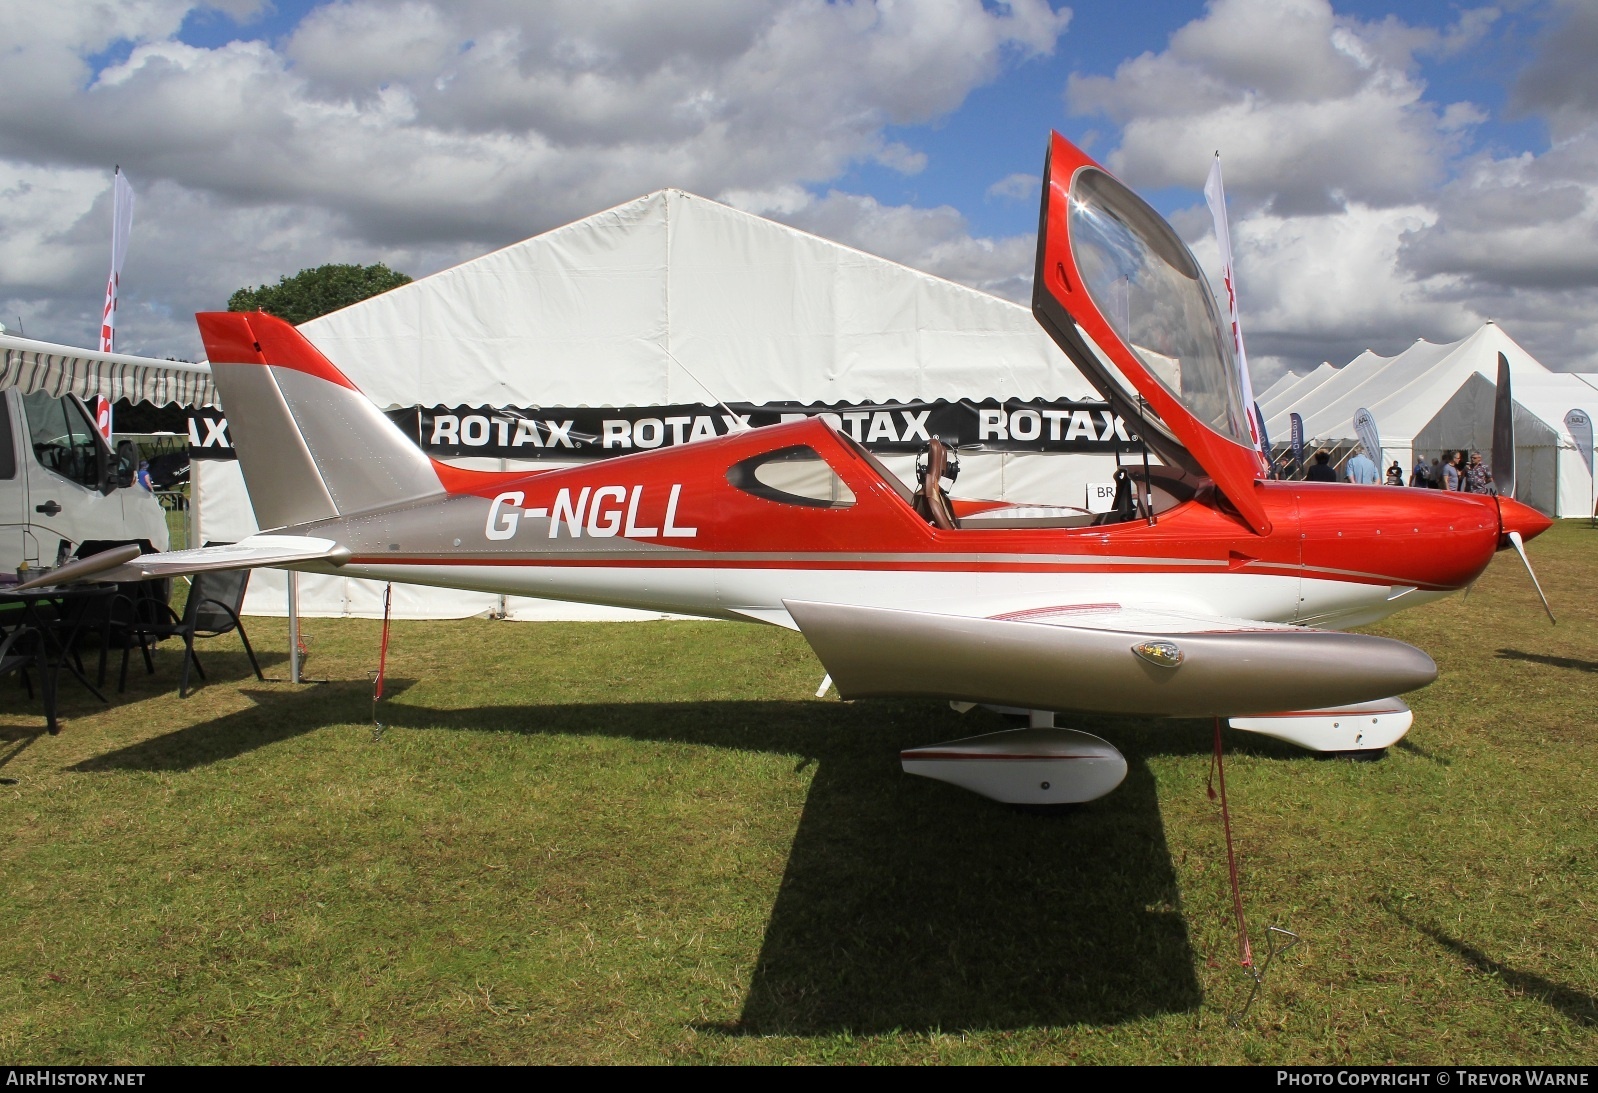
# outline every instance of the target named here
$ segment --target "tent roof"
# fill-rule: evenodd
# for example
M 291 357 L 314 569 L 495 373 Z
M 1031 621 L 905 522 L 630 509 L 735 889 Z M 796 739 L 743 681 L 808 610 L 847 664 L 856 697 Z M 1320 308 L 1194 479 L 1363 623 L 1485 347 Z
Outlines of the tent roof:
M 1303 397 L 1270 412 L 1268 428 L 1273 434 L 1286 429 L 1288 412 L 1301 413 L 1307 440 L 1353 439 L 1352 419 L 1360 407 L 1372 412 L 1385 442 L 1390 439 L 1395 447 L 1406 447 L 1472 373 L 1495 380 L 1498 353 L 1506 355 L 1517 387 L 1524 378 L 1549 372 L 1495 324 L 1488 322 L 1468 337 L 1454 343 L 1434 344 L 1421 339 L 1404 352 L 1387 359 L 1367 350 Z
M 1289 386 L 1279 390 L 1273 385 L 1268 398 L 1261 401 L 1261 410 L 1269 422 L 1279 410 L 1290 409 L 1317 387 L 1336 374 L 1337 369 L 1328 362 L 1324 362 L 1307 375 L 1300 377 L 1294 376 L 1295 382 Z
M 24 393 L 47 391 L 56 398 L 70 393 L 86 399 L 94 397 L 167 405 L 174 403 L 186 406 L 217 404 L 209 365 L 102 352 L 0 334 L 0 387 L 16 387 Z
M 721 400 L 810 402 L 979 397 L 1097 398 L 1091 387 L 1023 307 L 681 191 L 664 189 L 303 324 L 301 330 L 379 405 L 650 405 Z
M 1267 402 L 1289 389 L 1303 378 L 1289 370 L 1281 376 L 1272 384 L 1263 391 L 1256 394 L 1256 401 L 1262 409 Z

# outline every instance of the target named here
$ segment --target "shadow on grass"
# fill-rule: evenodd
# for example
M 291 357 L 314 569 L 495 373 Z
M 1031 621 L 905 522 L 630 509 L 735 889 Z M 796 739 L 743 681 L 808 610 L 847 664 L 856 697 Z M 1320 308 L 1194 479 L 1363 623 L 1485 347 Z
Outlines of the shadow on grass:
M 1412 742 L 1406 737 L 1398 741 L 1395 746 L 1401 750 L 1415 755 L 1420 758 L 1433 762 L 1445 767 L 1452 766 L 1452 760 L 1436 754 Z
M 45 730 L 0 729 L 0 739 L 8 742 L 17 741 L 16 745 L 0 754 L 0 768 L 4 767 L 45 734 Z M 15 784 L 15 779 L 0 779 L 0 784 Z
M 170 640 L 153 649 L 155 668 L 152 673 L 147 669 L 137 648 L 130 650 L 127 680 L 130 689 L 176 690 L 181 678 L 183 647 L 181 641 Z M 191 672 L 190 682 L 191 690 L 211 682 L 224 683 L 253 678 L 253 670 L 242 649 L 217 648 L 208 650 L 202 641 L 195 646 L 199 662 L 208 675 L 203 679 L 197 671 Z M 256 659 L 270 682 L 286 682 L 287 671 L 281 679 L 274 679 L 270 672 L 276 667 L 288 665 L 287 652 L 256 649 Z M 107 686 L 115 688 L 120 670 L 122 650 L 115 650 L 108 666 Z M 84 664 L 92 668 L 86 655 Z
M 1507 987 L 1533 997 L 1555 1009 L 1574 1022 L 1586 1027 L 1598 1027 L 1598 996 L 1557 983 L 1537 974 L 1518 970 L 1494 960 L 1479 950 L 1437 929 L 1414 921 L 1401 912 L 1389 908 L 1396 917 L 1479 971 L 1497 978 Z
M 702 1029 L 729 1035 L 811 1034 L 1010 1028 L 1121 1021 L 1196 1008 L 1201 998 L 1148 756 L 1170 750 L 1207 751 L 1208 726 L 1164 724 L 1115 734 L 1130 763 L 1126 781 L 1114 794 L 1063 815 L 1024 814 L 943 784 L 903 775 L 896 755 L 901 748 L 1005 727 L 989 714 L 960 718 L 941 706 L 918 702 L 713 701 L 432 709 L 384 701 L 382 720 L 395 728 L 605 736 L 765 752 L 793 757 L 816 768 L 739 1021 Z M 246 690 L 258 706 L 85 761 L 74 770 L 187 770 L 332 724 L 363 723 L 371 714 L 369 687 L 356 681 L 295 692 Z
M 252 707 L 206 722 L 191 725 L 83 761 L 68 769 L 80 772 L 103 772 L 121 770 L 158 771 L 188 770 L 246 754 L 256 749 L 311 732 L 328 725 L 369 722 L 372 713 L 370 684 L 353 681 L 311 686 L 301 690 L 264 691 L 245 688 L 242 692 L 255 703 Z M 391 679 L 386 683 L 390 696 L 400 693 L 415 681 Z M 245 658 L 241 652 L 237 658 L 247 666 Z
M 1496 652 L 1499 659 L 1517 660 L 1537 663 L 1549 666 L 1587 672 L 1598 672 L 1598 662 L 1571 658 L 1530 653 L 1511 649 L 1501 649 Z

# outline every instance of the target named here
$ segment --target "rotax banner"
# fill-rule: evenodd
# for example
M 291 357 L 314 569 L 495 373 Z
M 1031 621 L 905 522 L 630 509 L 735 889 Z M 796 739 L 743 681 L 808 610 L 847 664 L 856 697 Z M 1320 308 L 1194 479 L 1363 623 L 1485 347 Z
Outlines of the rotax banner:
M 730 432 L 821 416 L 875 453 L 918 453 L 933 436 L 957 447 L 1019 452 L 1112 452 L 1132 450 L 1136 441 L 1123 422 L 1101 401 L 985 400 L 887 402 L 868 404 L 732 403 L 722 407 L 703 404 L 612 408 L 596 407 L 413 407 L 388 411 L 389 417 L 428 454 L 442 458 L 470 456 L 529 460 L 579 460 L 609 458 L 726 435 Z M 191 458 L 234 459 L 225 423 L 215 411 L 197 411 L 190 419 Z

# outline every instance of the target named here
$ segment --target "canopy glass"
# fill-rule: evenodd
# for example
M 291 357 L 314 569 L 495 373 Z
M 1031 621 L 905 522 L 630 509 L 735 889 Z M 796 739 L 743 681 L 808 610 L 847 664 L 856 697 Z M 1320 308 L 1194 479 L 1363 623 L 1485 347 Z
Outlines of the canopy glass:
M 1252 447 L 1230 336 L 1209 287 L 1191 253 L 1161 217 L 1141 199 L 1105 172 L 1090 167 L 1077 172 L 1071 186 L 1069 238 L 1075 263 L 1091 299 L 1115 333 L 1149 370 L 1196 418 L 1235 442 Z M 1128 387 L 1125 394 L 1136 400 L 1137 392 Z

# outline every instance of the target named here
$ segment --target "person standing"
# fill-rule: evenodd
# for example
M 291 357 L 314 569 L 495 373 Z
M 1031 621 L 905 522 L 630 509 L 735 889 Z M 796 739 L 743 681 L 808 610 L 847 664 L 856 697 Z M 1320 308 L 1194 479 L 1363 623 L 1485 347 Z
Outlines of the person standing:
M 1404 486 L 1403 473 L 1400 464 L 1395 460 L 1389 467 L 1387 471 L 1385 484 L 1391 486 Z
M 1349 461 L 1346 467 L 1346 480 L 1351 483 L 1363 485 L 1377 485 L 1381 480 L 1381 473 L 1376 464 L 1361 447 Z
M 1490 468 L 1482 462 L 1482 455 L 1478 452 L 1472 452 L 1468 466 L 1465 471 L 1463 488 L 1468 492 L 1486 494 L 1494 492 L 1493 485 L 1493 478 Z
M 1429 467 L 1423 456 L 1417 456 L 1415 464 L 1410 481 L 1410 487 L 1427 488 L 1431 485 Z
M 1434 458 L 1431 463 L 1427 484 L 1429 488 L 1440 490 L 1444 488 L 1442 465 L 1441 459 Z
M 1329 453 L 1323 449 L 1318 451 L 1314 454 L 1312 465 L 1305 471 L 1305 481 L 1334 483 L 1338 481 L 1336 473 L 1329 463 Z
M 1463 456 L 1462 452 L 1457 451 L 1450 454 L 1448 461 L 1443 465 L 1443 488 L 1449 491 L 1460 492 L 1462 484 L 1461 465 Z

